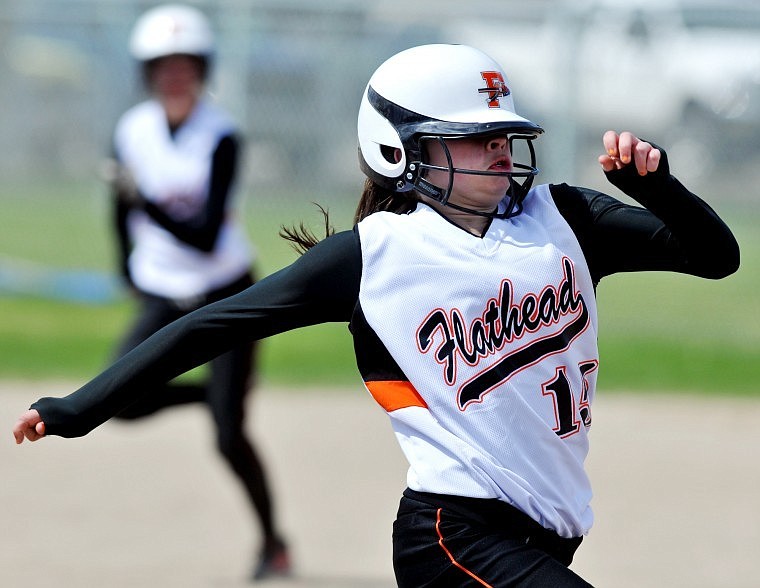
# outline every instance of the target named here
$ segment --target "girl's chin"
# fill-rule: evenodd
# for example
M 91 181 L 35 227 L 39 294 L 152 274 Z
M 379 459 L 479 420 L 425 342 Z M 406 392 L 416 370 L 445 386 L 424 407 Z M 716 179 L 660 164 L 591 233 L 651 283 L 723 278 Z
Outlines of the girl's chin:
M 505 192 L 501 192 L 488 195 L 489 196 L 484 195 L 476 201 L 472 198 L 464 199 L 450 198 L 448 202 L 473 210 L 477 210 L 485 212 L 490 212 L 494 210 L 503 199 L 505 195 Z

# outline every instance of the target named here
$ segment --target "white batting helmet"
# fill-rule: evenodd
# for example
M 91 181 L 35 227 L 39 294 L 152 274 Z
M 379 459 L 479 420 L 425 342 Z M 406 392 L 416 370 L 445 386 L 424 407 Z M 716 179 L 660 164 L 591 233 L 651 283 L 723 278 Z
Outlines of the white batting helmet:
M 416 189 L 446 205 L 450 191 L 437 188 L 424 179 L 424 170 L 431 168 L 423 160 L 422 140 L 455 138 L 496 133 L 527 141 L 531 160 L 529 164 L 514 163 L 510 176 L 512 187 L 524 196 L 537 171 L 532 140 L 544 131 L 541 127 L 516 113 L 507 77 L 500 65 L 481 51 L 465 45 L 432 44 L 415 47 L 398 53 L 383 63 L 371 77 L 363 95 L 358 116 L 359 163 L 362 171 L 377 184 L 399 192 Z M 478 173 L 488 175 L 498 173 L 456 169 L 457 173 Z M 393 156 L 395 149 L 401 150 L 402 156 L 398 162 Z M 525 178 L 522 185 L 513 180 L 518 177 Z M 450 177 L 456 172 L 449 166 Z
M 144 13 L 136 22 L 130 38 L 130 52 L 137 60 L 146 61 L 175 54 L 183 54 L 209 58 L 213 55 L 215 47 L 214 35 L 206 16 L 196 8 L 177 4 L 168 4 L 155 7 Z

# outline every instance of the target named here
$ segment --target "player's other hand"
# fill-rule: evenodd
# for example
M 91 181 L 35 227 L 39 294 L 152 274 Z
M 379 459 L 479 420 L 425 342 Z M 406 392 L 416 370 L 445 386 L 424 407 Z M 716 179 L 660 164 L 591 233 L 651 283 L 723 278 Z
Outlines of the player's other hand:
M 101 162 L 100 169 L 100 177 L 111 186 L 117 198 L 125 204 L 137 208 L 144 206 L 144 200 L 130 171 L 124 166 L 116 160 L 112 158 L 107 158 Z
M 658 169 L 660 162 L 661 154 L 660 150 L 654 147 L 649 143 L 641 140 L 627 130 L 619 134 L 609 129 L 603 136 L 603 142 L 606 153 L 597 159 L 605 172 L 621 169 L 627 165 L 633 164 L 639 174 L 643 176 Z
M 35 441 L 45 436 L 45 424 L 42 420 L 37 410 L 31 409 L 23 413 L 19 418 L 13 428 L 13 433 L 17 444 L 21 444 L 25 438 L 31 441 Z

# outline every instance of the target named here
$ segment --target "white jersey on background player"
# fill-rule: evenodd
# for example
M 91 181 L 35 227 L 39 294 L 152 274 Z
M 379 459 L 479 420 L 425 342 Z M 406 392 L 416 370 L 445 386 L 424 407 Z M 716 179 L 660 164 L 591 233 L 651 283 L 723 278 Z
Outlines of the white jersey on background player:
M 206 100 L 201 100 L 186 121 L 172 135 L 163 108 L 156 100 L 151 99 L 133 107 L 123 115 L 116 126 L 114 144 L 117 159 L 130 173 L 138 190 L 146 200 L 156 205 L 180 223 L 203 213 L 209 196 L 213 154 L 222 138 L 235 134 L 233 123 L 225 113 Z M 180 299 L 201 296 L 230 283 L 246 273 L 254 260 L 252 247 L 231 210 L 232 198 L 228 196 L 228 211 L 221 225 L 213 250 L 203 251 L 180 240 L 140 209 L 129 212 L 128 224 L 133 247 L 129 260 L 129 270 L 134 285 L 143 291 L 162 297 Z

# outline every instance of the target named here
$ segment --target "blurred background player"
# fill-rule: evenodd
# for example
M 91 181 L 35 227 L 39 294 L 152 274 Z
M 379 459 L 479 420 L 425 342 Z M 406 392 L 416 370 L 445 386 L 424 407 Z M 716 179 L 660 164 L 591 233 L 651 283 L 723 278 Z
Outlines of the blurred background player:
M 128 110 L 118 121 L 114 135 L 114 159 L 108 163 L 107 175 L 114 189 L 116 232 L 123 276 L 140 303 L 139 315 L 117 350 L 120 357 L 162 327 L 194 309 L 242 290 L 254 283 L 252 247 L 231 211 L 232 190 L 237 170 L 239 143 L 235 126 L 229 116 L 203 96 L 215 47 L 214 35 L 206 17 L 197 9 L 180 5 L 162 5 L 145 12 L 135 24 L 130 41 L 131 55 L 139 61 L 150 98 Z M 251 389 L 255 355 L 255 345 L 246 342 L 211 361 L 202 382 L 168 384 L 166 389 L 152 391 L 118 417 L 128 419 L 140 418 L 167 406 L 204 401 L 211 411 L 216 428 L 218 448 L 243 485 L 259 521 L 264 542 L 253 572 L 253 580 L 290 573 L 288 552 L 275 523 L 272 500 L 262 463 L 244 429 L 246 393 Z

